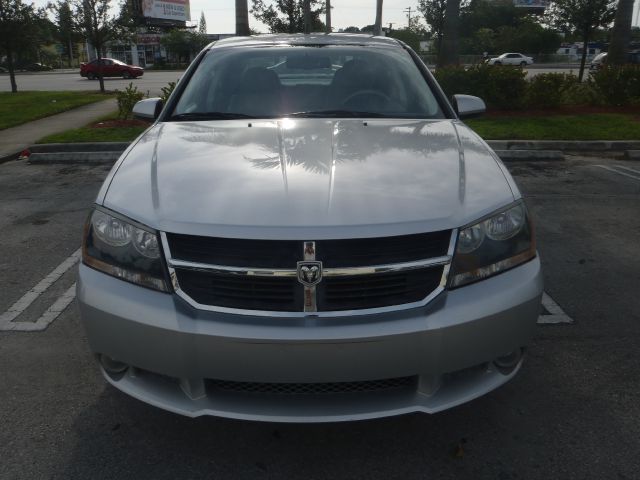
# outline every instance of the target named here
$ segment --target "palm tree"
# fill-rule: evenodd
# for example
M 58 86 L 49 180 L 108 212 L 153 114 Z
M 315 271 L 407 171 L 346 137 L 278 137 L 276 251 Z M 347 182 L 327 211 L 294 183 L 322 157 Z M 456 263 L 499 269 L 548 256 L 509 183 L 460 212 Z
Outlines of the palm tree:
M 236 24 L 236 35 L 241 36 L 246 36 L 250 35 L 248 16 L 248 9 L 247 0 L 235 0 Z
M 383 0 L 376 0 L 376 14 L 374 28 L 374 35 L 381 35 L 382 33 L 382 16 Z
M 607 57 L 607 63 L 611 65 L 620 65 L 626 62 L 626 53 L 631 35 L 631 31 L 633 10 L 634 0 L 619 0 L 616 13 L 614 25 L 611 36 L 611 40 Z

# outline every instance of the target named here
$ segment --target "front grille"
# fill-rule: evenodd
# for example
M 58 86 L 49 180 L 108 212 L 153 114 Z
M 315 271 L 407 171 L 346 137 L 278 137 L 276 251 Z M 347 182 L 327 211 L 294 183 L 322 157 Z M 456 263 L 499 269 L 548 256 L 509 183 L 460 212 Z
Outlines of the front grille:
M 207 384 L 210 389 L 229 392 L 249 394 L 290 395 L 321 395 L 366 393 L 390 391 L 405 388 L 415 388 L 418 378 L 414 376 L 378 380 L 347 382 L 315 383 L 269 383 L 241 382 L 218 380 L 208 380 Z
M 324 279 L 317 287 L 318 299 L 318 307 L 320 311 L 335 311 L 373 308 L 417 302 L 426 297 L 428 293 L 436 289 L 441 281 L 443 266 L 411 270 L 406 272 L 338 277 Z
M 302 241 L 280 240 L 253 240 L 197 236 L 167 233 L 167 238 L 173 258 L 192 262 L 250 268 L 269 268 L 282 269 L 295 268 L 296 262 L 302 259 Z M 323 261 L 324 268 L 381 265 L 408 262 L 446 255 L 451 234 L 450 230 L 434 232 L 390 237 L 329 240 L 316 240 L 317 259 Z
M 176 269 L 181 289 L 197 302 L 203 305 L 214 305 L 222 307 L 255 310 L 286 311 L 301 311 L 303 307 L 303 295 L 296 278 L 291 277 L 285 278 L 245 277 L 229 274 L 222 274 L 203 271 L 183 269 Z
M 256 240 L 217 238 L 167 233 L 169 263 L 174 268 L 180 290 L 198 305 L 267 312 L 304 312 L 305 290 L 296 277 L 296 262 L 303 260 L 303 241 Z M 414 303 L 423 300 L 440 285 L 444 269 L 443 265 L 422 266 L 411 269 L 399 269 L 377 273 L 367 267 L 409 263 L 447 256 L 452 231 L 440 231 L 429 233 L 378 238 L 320 240 L 315 242 L 315 259 L 322 262 L 323 269 L 343 269 L 364 267 L 364 272 L 339 271 L 339 276 L 326 275 L 315 287 L 315 305 L 311 311 L 325 312 L 361 310 Z M 207 270 L 206 265 L 234 268 L 235 272 Z M 275 275 L 265 276 L 264 272 L 251 269 L 278 270 Z

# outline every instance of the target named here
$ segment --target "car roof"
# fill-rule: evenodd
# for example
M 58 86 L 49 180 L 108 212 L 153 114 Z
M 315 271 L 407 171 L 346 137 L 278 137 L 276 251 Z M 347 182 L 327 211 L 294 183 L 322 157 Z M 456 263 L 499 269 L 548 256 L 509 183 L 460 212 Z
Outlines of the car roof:
M 216 48 L 232 46 L 257 46 L 282 45 L 359 45 L 374 46 L 401 47 L 400 42 L 395 39 L 386 37 L 363 34 L 335 33 L 328 34 L 320 33 L 314 33 L 310 34 L 271 34 L 241 37 L 230 37 L 211 43 L 207 48 Z

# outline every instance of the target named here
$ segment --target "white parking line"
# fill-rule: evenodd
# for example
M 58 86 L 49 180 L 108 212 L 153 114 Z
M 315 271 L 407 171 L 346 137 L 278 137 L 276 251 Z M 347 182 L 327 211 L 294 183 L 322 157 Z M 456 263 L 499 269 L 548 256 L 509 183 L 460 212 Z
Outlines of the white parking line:
M 624 176 L 638 180 L 640 180 L 640 171 L 639 173 L 638 171 L 639 175 L 635 175 L 620 171 L 614 168 L 608 166 L 600 165 L 593 165 L 595 166 Z M 625 170 L 629 170 L 636 171 L 631 169 L 623 167 L 618 167 L 620 168 L 624 168 Z
M 573 323 L 573 319 L 567 315 L 557 303 L 544 291 L 542 299 L 542 304 L 549 314 L 540 315 L 537 322 L 539 324 L 548 324 Z
M 75 295 L 75 285 L 68 290 L 35 322 L 14 322 L 15 319 L 26 310 L 29 306 L 64 274 L 78 262 L 82 249 L 78 249 L 60 264 L 56 268 L 12 305 L 8 310 L 0 315 L 0 330 L 41 330 L 45 328 L 64 310 L 73 299 Z
M 620 165 L 616 165 L 616 167 L 622 169 L 633 172 L 640 174 L 640 170 L 637 170 L 633 168 L 625 166 Z

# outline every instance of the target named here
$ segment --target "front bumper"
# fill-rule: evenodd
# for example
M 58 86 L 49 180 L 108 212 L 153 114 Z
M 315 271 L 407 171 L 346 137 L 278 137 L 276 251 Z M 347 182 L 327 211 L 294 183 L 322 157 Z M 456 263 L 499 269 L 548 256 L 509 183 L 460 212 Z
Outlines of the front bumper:
M 339 421 L 373 418 L 418 411 L 432 413 L 458 405 L 491 391 L 514 376 L 522 363 L 506 371 L 496 367 L 491 360 L 526 346 L 532 337 L 537 320 L 542 292 L 540 261 L 536 259 L 495 277 L 458 289 L 444 292 L 425 307 L 373 315 L 333 318 L 321 317 L 278 318 L 237 315 L 196 310 L 175 295 L 164 294 L 126 283 L 81 265 L 78 284 L 78 298 L 81 315 L 92 351 L 132 366 L 120 375 L 103 372 L 110 383 L 136 398 L 165 409 L 188 416 L 212 415 L 251 420 L 305 422 Z M 263 384 L 317 384 L 325 382 L 360 382 L 412 377 L 415 381 L 400 388 L 371 392 L 344 393 L 282 394 L 221 390 L 210 387 L 223 381 Z

